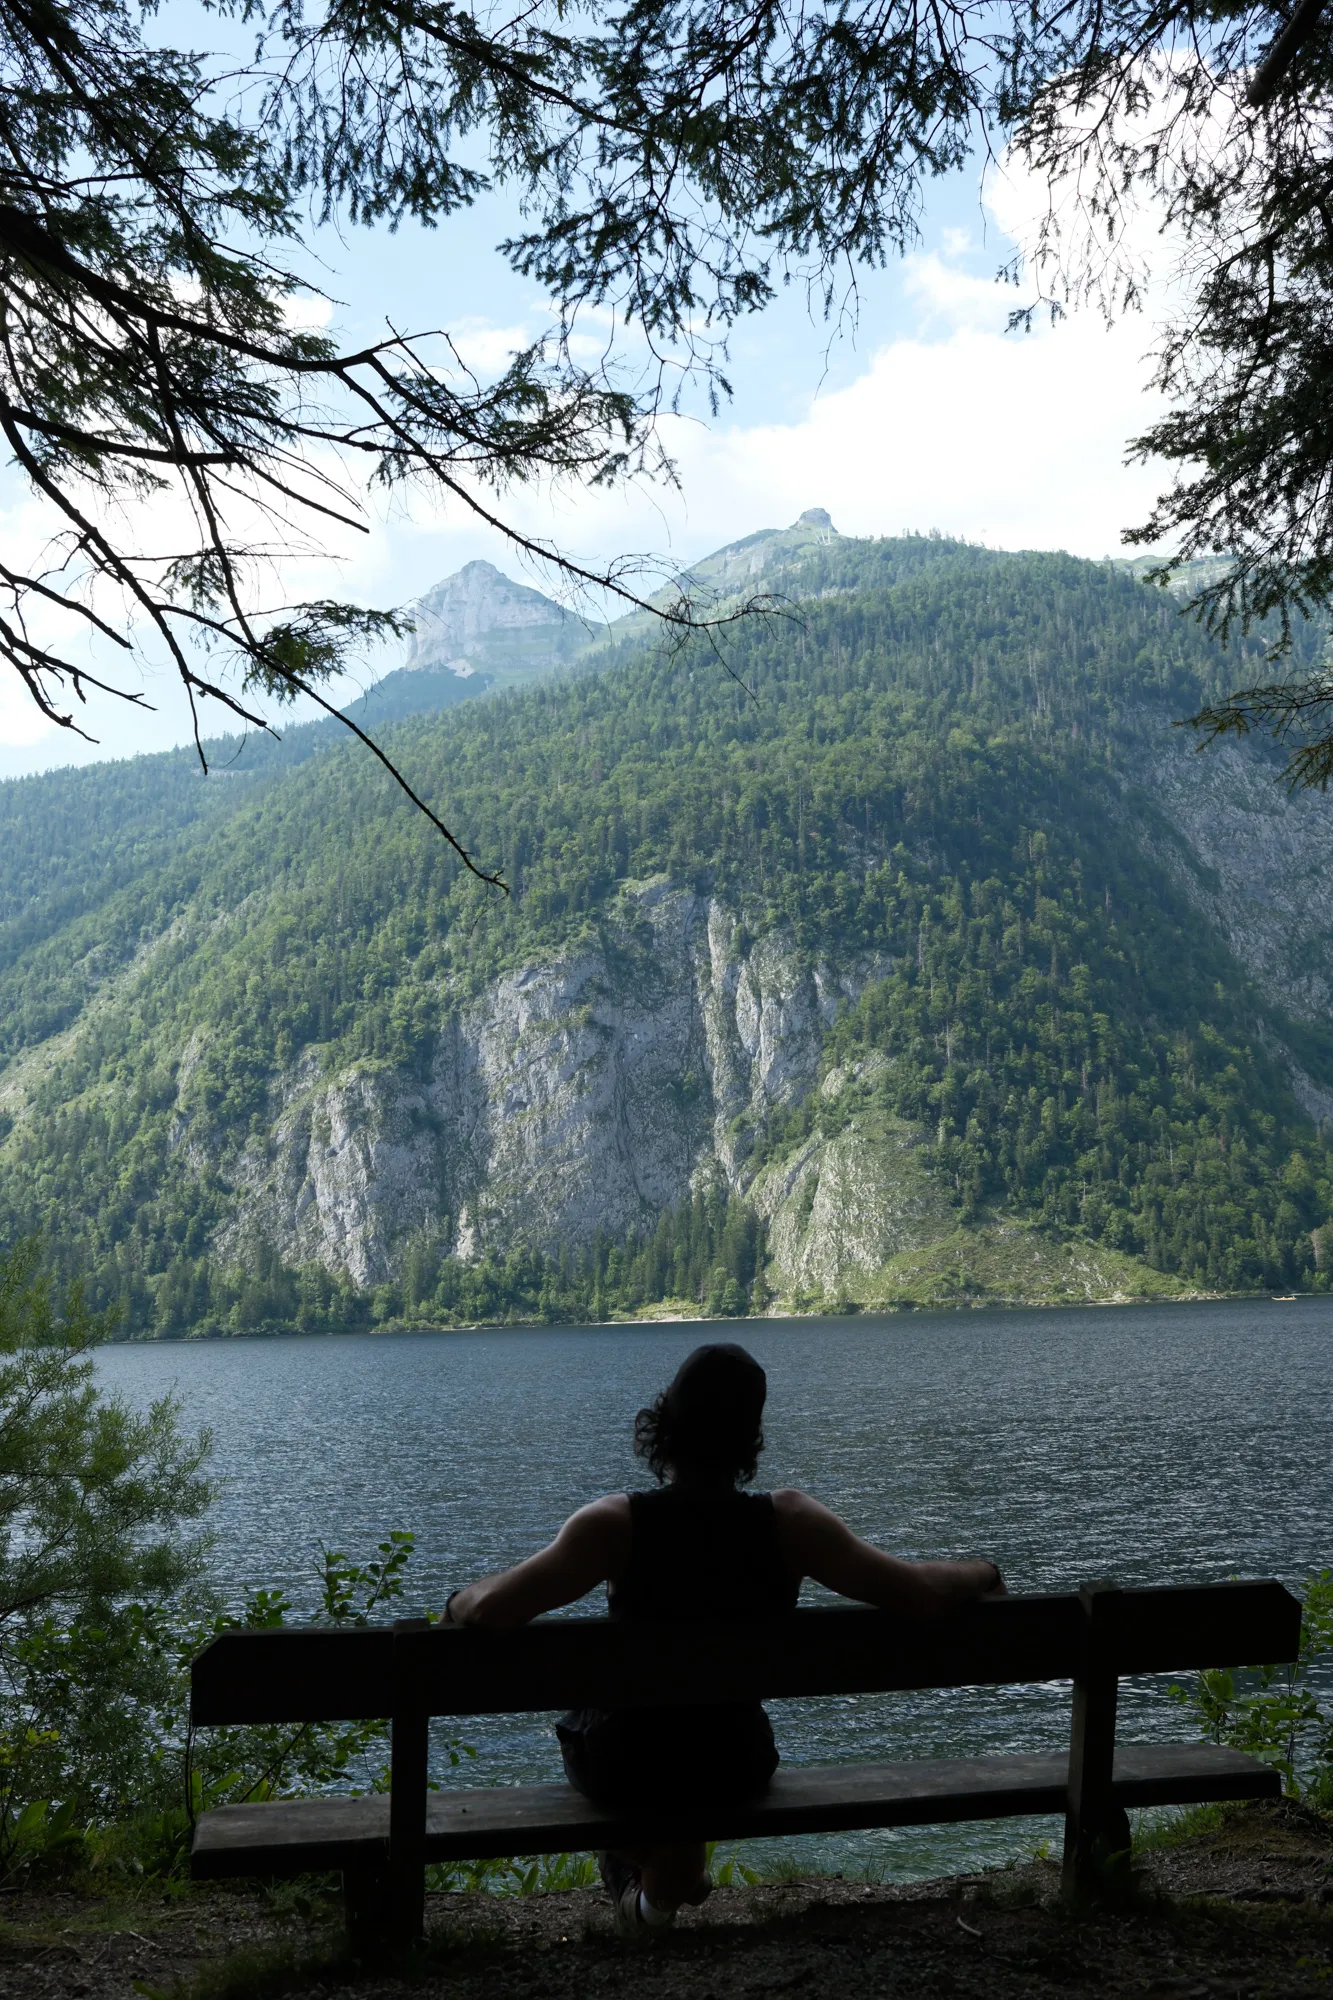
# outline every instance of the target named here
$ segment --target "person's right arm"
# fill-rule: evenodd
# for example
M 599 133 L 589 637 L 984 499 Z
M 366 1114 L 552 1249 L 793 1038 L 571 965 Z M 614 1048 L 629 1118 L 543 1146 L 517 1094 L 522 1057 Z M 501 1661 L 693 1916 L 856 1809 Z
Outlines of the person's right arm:
M 505 1572 L 479 1580 L 454 1592 L 445 1607 L 441 1622 L 507 1632 L 550 1610 L 575 1602 L 602 1582 L 620 1577 L 628 1563 L 632 1531 L 629 1498 L 622 1492 L 585 1505 L 566 1521 L 551 1544 Z
M 856 1535 L 836 1514 L 806 1493 L 787 1488 L 772 1494 L 782 1554 L 790 1569 L 852 1599 L 917 1618 L 929 1618 L 985 1596 L 1004 1595 L 1004 1582 L 997 1565 L 988 1560 L 911 1562 L 886 1554 Z

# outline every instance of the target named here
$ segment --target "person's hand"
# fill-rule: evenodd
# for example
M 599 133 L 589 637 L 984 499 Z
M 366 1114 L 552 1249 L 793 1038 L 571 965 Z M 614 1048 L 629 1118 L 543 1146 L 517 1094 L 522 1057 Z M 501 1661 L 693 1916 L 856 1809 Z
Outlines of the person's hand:
M 990 1559 L 986 1559 L 994 1573 L 994 1579 L 993 1583 L 983 1588 L 981 1595 L 985 1598 L 995 1598 L 1007 1596 L 1007 1591 L 1003 1575 L 998 1565 Z

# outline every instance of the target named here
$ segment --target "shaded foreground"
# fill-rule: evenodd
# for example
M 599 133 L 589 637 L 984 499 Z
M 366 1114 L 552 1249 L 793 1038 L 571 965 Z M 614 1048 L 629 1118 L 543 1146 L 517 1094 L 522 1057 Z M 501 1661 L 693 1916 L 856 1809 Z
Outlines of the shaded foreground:
M 701 1912 L 687 1912 L 675 1934 L 644 1944 L 615 1937 L 601 1893 L 582 1891 L 521 1898 L 463 1895 L 429 1897 L 427 1954 L 410 1976 L 358 1967 L 337 1956 L 335 1903 L 304 1894 L 210 1893 L 165 1900 L 149 1890 L 117 1906 L 72 1894 L 10 1893 L 0 1905 L 0 1986 L 11 2000 L 130 2000 L 133 1995 L 263 1996 L 291 1993 L 341 2000 L 445 2000 L 582 2000 L 588 1995 L 649 2000 L 730 2000 L 784 1993 L 820 2000 L 933 2000 L 933 1996 L 1108 1995 L 1327 1996 L 1333 1977 L 1333 1825 L 1300 1807 L 1281 1802 L 1235 1812 L 1216 1830 L 1144 1856 L 1143 1892 L 1130 1909 L 1069 1920 L 1055 1902 L 1056 1870 L 1051 1863 L 896 1888 L 820 1878 L 717 1892 Z

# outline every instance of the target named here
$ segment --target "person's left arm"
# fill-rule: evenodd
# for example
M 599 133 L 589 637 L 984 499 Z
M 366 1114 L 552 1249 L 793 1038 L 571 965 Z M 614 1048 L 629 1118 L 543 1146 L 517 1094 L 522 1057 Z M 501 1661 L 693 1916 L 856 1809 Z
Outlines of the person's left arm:
M 600 1583 L 619 1577 L 628 1562 L 631 1532 L 629 1503 L 626 1494 L 607 1496 L 580 1509 L 566 1521 L 550 1545 L 509 1570 L 467 1586 L 453 1594 L 440 1621 L 502 1632 L 524 1624 L 542 1613 L 577 1601 Z

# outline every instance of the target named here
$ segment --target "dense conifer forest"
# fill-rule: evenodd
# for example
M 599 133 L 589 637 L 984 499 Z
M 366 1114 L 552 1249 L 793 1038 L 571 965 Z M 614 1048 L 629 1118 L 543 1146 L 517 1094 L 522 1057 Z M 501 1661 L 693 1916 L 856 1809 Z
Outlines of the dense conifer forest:
M 574 1319 L 672 1297 L 735 1313 L 763 1300 L 763 1233 L 742 1203 L 700 1194 L 639 1240 L 541 1252 L 523 1242 L 465 1265 L 422 1241 L 394 1283 L 366 1294 L 319 1267 L 230 1269 L 209 1248 L 230 1196 L 196 1139 L 263 1130 L 275 1077 L 302 1058 L 419 1064 L 442 1018 L 501 971 L 590 941 L 632 953 L 621 886 L 655 876 L 729 898 L 753 937 L 772 929 L 833 962 L 874 952 L 889 968 L 831 1028 L 824 1067 L 847 1080 L 777 1114 L 753 1142 L 767 1160 L 870 1103 L 924 1125 L 962 1223 L 1001 1211 L 1129 1251 L 1193 1284 L 1218 1291 L 1315 1282 L 1309 1234 L 1333 1214 L 1333 1157 L 1292 1096 L 1282 1050 L 1333 1082 L 1333 1038 L 1260 1000 L 1207 915 L 1172 886 L 1142 835 L 1154 805 L 1136 786 L 1137 746 L 1237 675 L 1169 600 L 1117 567 L 919 539 L 834 545 L 789 580 L 790 609 L 729 636 L 724 664 L 703 647 L 672 658 L 641 645 L 609 651 L 579 675 L 403 724 L 385 738 L 415 786 L 444 805 L 482 863 L 504 867 L 507 898 L 474 881 L 361 752 L 328 736 L 239 761 L 211 791 L 170 758 L 30 781 L 0 789 L 6 843 L 0 899 L 0 1054 L 41 1066 L 34 1108 L 0 1147 L 0 1235 L 41 1234 L 134 1334 L 286 1325 L 321 1330 L 395 1319 Z M 152 978 L 135 978 L 136 953 L 152 940 Z M 183 1124 L 197 1135 L 187 1164 L 178 1147 Z

